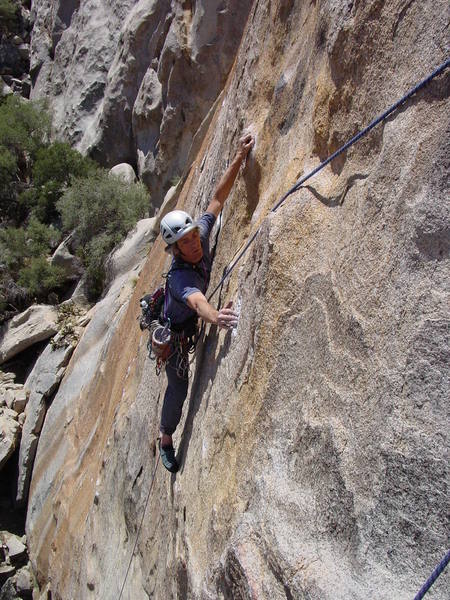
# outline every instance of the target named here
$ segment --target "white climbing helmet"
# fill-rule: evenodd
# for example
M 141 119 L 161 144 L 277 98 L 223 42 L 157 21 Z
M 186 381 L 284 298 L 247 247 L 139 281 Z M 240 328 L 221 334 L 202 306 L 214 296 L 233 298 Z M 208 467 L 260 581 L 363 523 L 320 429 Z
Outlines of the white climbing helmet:
M 161 221 L 160 227 L 160 231 L 164 241 L 167 245 L 172 245 L 190 231 L 198 227 L 197 223 L 195 223 L 189 214 L 181 210 L 174 210 L 165 215 Z

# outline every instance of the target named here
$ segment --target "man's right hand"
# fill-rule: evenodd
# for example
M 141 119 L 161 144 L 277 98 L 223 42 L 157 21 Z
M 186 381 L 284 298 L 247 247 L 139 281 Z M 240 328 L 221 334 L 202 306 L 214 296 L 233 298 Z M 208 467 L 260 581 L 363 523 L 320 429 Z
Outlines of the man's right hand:
M 221 328 L 225 329 L 229 329 L 237 326 L 238 322 L 238 314 L 231 309 L 233 302 L 228 302 L 227 306 L 218 311 L 217 321 L 217 325 Z
M 254 144 L 255 140 L 251 134 L 247 134 L 239 139 L 239 147 L 237 153 L 241 160 L 244 161 Z

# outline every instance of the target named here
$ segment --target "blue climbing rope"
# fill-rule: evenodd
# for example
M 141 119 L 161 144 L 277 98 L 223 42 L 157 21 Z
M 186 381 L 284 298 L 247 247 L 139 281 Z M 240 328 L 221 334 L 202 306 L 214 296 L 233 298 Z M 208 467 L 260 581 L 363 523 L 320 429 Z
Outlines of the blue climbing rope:
M 414 600 L 421 600 L 444 570 L 450 561 L 450 550 L 449 550 L 434 570 L 430 576 L 422 587 L 418 593 L 414 598 Z
M 299 190 L 306 181 L 312 177 L 363 137 L 376 126 L 387 118 L 391 114 L 411 97 L 428 84 L 432 80 L 448 68 L 450 64 L 450 59 L 447 59 L 428 76 L 411 89 L 401 98 L 340 148 L 309 173 L 298 180 L 282 197 L 272 208 L 270 212 L 275 212 L 285 201 L 290 195 Z M 251 237 L 231 266 L 227 268 L 221 280 L 212 293 L 208 297 L 208 301 L 212 298 L 232 272 L 237 264 L 256 238 L 261 228 L 261 225 Z

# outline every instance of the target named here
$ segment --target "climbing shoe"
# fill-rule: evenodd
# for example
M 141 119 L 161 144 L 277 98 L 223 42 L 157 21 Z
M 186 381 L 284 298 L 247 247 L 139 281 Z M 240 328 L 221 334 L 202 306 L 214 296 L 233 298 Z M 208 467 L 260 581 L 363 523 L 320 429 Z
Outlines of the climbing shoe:
M 177 472 L 179 468 L 178 464 L 175 457 L 175 452 L 173 446 L 168 446 L 162 447 L 159 440 L 159 449 L 162 462 L 165 468 L 169 471 L 173 473 Z

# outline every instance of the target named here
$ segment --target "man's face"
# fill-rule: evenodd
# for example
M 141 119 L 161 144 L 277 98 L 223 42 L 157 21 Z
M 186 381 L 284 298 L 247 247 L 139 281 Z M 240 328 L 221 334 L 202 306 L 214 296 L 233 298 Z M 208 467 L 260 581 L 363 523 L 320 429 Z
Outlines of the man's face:
M 186 262 L 195 264 L 201 260 L 203 256 L 203 252 L 201 244 L 199 230 L 197 229 L 193 229 L 176 242 L 176 246 L 180 252 L 181 258 Z

